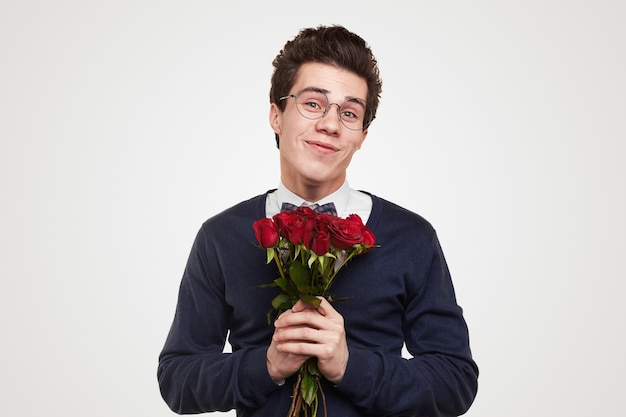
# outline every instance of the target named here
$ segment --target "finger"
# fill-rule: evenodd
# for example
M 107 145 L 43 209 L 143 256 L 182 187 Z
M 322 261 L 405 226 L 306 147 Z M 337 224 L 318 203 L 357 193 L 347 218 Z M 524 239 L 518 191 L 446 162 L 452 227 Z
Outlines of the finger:
M 266 359 L 268 371 L 271 377 L 276 381 L 286 378 L 295 373 L 308 358 L 307 356 L 297 355 L 283 352 L 278 345 L 272 342 L 269 347 L 266 354 Z
M 284 312 L 275 320 L 274 325 L 276 328 L 287 327 L 285 326 L 309 325 L 317 319 L 315 318 L 323 317 L 318 310 L 318 308 L 308 303 L 299 300 L 292 308 Z
M 283 313 L 274 323 L 275 329 L 283 329 L 291 327 L 297 328 L 300 327 L 320 328 L 324 326 L 323 320 L 326 318 L 315 309 L 306 308 L 304 310 L 296 312 L 291 311 Z
M 306 309 L 316 309 L 317 307 L 309 303 L 305 302 L 301 300 L 298 300 L 294 306 L 290 309 L 294 312 L 300 312 L 305 310 Z M 323 297 L 318 297 L 321 298 Z
M 319 297 L 321 301 L 320 305 L 321 306 L 317 307 L 317 311 L 321 314 L 325 316 L 340 316 L 340 315 L 337 311 L 327 299 L 323 297 Z
M 272 337 L 272 341 L 279 343 L 319 343 L 324 340 L 324 336 L 320 330 L 318 329 L 307 326 L 291 326 L 286 328 L 277 330 Z

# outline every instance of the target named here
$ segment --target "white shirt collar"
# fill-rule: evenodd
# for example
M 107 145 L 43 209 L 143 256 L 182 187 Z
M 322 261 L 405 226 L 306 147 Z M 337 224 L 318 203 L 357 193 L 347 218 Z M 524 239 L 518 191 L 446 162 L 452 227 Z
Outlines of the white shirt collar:
M 266 213 L 267 217 L 271 217 L 279 212 L 283 202 L 287 202 L 299 206 L 303 204 L 308 204 L 308 205 L 316 203 L 321 205 L 330 202 L 334 202 L 338 214 L 340 215 L 348 210 L 348 203 L 350 199 L 351 190 L 347 181 L 336 191 L 318 201 L 308 201 L 304 200 L 291 191 L 280 181 L 277 191 L 270 194 L 266 203 Z
M 366 193 L 351 189 L 347 181 L 338 190 L 316 202 L 309 202 L 304 200 L 286 188 L 286 186 L 281 181 L 276 191 L 268 193 L 266 200 L 266 217 L 272 217 L 281 211 L 282 202 L 288 202 L 297 206 L 307 203 L 309 204 L 313 203 L 324 204 L 330 202 L 334 203 L 339 217 L 345 218 L 351 214 L 358 214 L 364 223 L 368 221 L 373 205 L 372 198 Z

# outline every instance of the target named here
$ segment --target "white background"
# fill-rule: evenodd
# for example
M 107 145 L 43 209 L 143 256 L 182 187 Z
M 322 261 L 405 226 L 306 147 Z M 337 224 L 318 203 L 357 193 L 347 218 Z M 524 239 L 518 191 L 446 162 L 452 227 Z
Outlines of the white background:
M 623 414 L 625 329 L 626 181 L 625 155 L 626 123 L 626 7 L 623 1 L 327 1 L 305 2 L 271 1 L 2 1 L 0 8 L 0 359 L 0 414 L 7 416 L 171 416 L 156 385 L 157 358 L 173 316 L 178 285 L 195 232 L 206 218 L 235 203 L 278 185 L 278 156 L 267 118 L 271 60 L 300 27 L 340 23 L 368 40 L 379 61 L 384 83 L 379 113 L 362 150 L 356 155 L 348 175 L 352 186 L 378 194 L 425 216 L 438 230 L 470 328 L 473 352 L 481 370 L 479 394 L 468 416 L 615 416 Z

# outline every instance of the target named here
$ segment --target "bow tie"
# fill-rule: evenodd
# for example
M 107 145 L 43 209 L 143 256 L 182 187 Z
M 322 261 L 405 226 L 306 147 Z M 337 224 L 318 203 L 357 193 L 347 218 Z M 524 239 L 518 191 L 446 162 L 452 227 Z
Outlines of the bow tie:
M 333 202 L 331 202 L 321 205 L 313 204 L 308 207 L 319 213 L 329 214 L 337 216 L 336 208 Z M 287 202 L 283 202 L 281 207 L 281 211 L 293 210 L 297 209 L 297 206 L 293 204 Z

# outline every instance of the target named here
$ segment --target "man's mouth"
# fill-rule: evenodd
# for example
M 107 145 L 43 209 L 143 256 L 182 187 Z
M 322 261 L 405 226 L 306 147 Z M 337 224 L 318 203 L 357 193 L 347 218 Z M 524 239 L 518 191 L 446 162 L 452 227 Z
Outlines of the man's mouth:
M 309 145 L 325 151 L 327 152 L 331 151 L 335 153 L 338 149 L 332 145 L 321 142 L 313 141 L 307 141 L 307 145 L 308 143 Z

